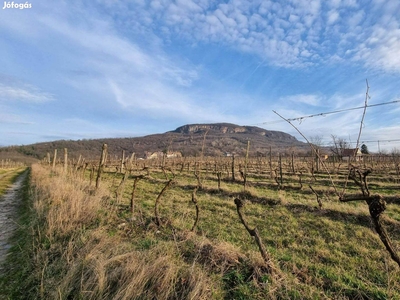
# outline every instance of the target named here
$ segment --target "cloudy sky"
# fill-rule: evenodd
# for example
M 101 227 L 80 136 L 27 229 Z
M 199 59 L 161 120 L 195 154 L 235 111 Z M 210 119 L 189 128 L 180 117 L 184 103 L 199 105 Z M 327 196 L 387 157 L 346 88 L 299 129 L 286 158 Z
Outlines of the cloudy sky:
M 241 0 L 134 0 L 128 1 L 108 0 L 86 1 L 33 0 L 29 2 L 2 2 L 0 12 L 0 145 L 16 145 L 61 139 L 82 139 L 106 137 L 127 137 L 166 132 L 188 123 L 228 122 L 243 125 L 250 125 L 287 132 L 304 141 L 292 126 L 281 119 L 273 111 L 289 119 L 332 111 L 343 112 L 295 120 L 293 124 L 308 138 L 319 136 L 329 145 L 332 134 L 356 143 L 363 109 L 347 110 L 364 105 L 369 80 L 369 105 L 400 101 L 400 0 L 328 0 L 255 1 Z M 400 148 L 400 102 L 367 108 L 360 142 L 365 142 L 370 150 Z M 28 3 L 30 8 L 11 7 Z

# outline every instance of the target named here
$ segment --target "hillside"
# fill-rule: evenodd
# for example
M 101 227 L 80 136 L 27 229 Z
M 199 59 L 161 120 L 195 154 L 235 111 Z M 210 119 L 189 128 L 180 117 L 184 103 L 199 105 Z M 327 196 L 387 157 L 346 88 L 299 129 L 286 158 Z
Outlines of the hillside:
M 134 152 L 139 157 L 144 157 L 146 152 L 165 151 L 177 151 L 181 152 L 183 156 L 193 156 L 200 155 L 204 140 L 204 155 L 209 156 L 222 156 L 228 154 L 244 155 L 247 148 L 247 141 L 250 141 L 250 155 L 265 155 L 271 149 L 273 153 L 284 152 L 305 152 L 309 150 L 307 144 L 298 141 L 295 137 L 283 132 L 266 130 L 258 127 L 250 126 L 242 126 L 226 123 L 215 123 L 213 124 L 190 124 L 179 127 L 175 130 L 160 134 L 147 135 L 142 137 L 122 138 L 113 138 L 86 140 L 71 141 L 64 140 L 21 146 L 6 147 L 0 148 L 0 158 L 4 157 L 7 153 L 20 153 L 32 158 L 42 159 L 46 156 L 47 152 L 52 153 L 57 149 L 61 150 L 67 147 L 71 157 L 82 155 L 87 158 L 93 158 L 100 155 L 101 148 L 103 143 L 107 143 L 110 155 L 120 155 L 122 150 L 125 150 L 127 156 Z

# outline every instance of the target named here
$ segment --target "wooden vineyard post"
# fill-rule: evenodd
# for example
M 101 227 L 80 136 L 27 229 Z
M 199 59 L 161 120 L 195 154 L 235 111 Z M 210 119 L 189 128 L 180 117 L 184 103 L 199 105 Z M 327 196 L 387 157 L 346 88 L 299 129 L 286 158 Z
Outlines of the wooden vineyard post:
M 278 157 L 279 173 L 279 178 L 281 186 L 283 185 L 283 181 L 282 168 L 282 156 L 280 152 Z
M 96 190 L 98 189 L 101 179 L 102 171 L 103 173 L 104 165 L 106 160 L 107 154 L 107 144 L 103 144 L 101 156 L 99 164 L 99 166 L 96 181 Z
M 217 171 L 216 174 L 217 174 L 218 186 L 218 191 L 221 191 L 221 177 L 222 173 L 221 171 Z
M 291 159 L 291 164 L 292 170 L 292 174 L 295 174 L 295 170 L 294 159 L 294 153 L 292 150 Z
M 232 163 L 231 167 L 232 171 L 232 181 L 235 181 L 235 156 L 233 153 L 232 158 Z
M 125 154 L 125 150 L 122 150 L 122 154 L 121 163 L 120 172 L 123 173 L 124 168 Z
M 270 177 L 272 178 L 275 176 L 273 176 L 272 161 L 272 147 L 270 147 L 269 156 L 269 161 L 270 173 Z
M 93 185 L 92 184 L 93 179 L 94 175 L 95 167 L 92 163 L 91 167 L 89 179 L 89 183 L 90 181 L 89 186 Z
M 133 168 L 135 157 L 135 153 L 132 153 L 131 157 L 130 158 L 130 169 L 133 170 Z M 136 167 L 136 171 L 137 170 L 137 166 L 135 163 Z
M 250 142 L 248 139 L 247 143 L 247 147 L 245 161 L 245 167 L 243 179 L 244 179 L 244 191 L 246 190 L 247 176 L 248 160 L 249 150 L 250 146 Z
M 67 171 L 68 161 L 68 152 L 67 148 L 64 148 L 64 173 L 68 172 Z
M 57 155 L 57 149 L 54 150 L 53 164 L 52 167 L 54 171 L 56 163 Z

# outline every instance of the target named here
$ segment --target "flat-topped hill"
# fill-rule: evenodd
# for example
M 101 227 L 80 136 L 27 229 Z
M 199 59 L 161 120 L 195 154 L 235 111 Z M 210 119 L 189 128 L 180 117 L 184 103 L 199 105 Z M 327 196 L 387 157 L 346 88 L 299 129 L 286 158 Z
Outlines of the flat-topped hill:
M 248 141 L 250 141 L 250 155 L 266 155 L 271 149 L 273 153 L 296 152 L 305 152 L 309 150 L 308 144 L 299 141 L 293 136 L 283 132 L 277 131 L 272 131 L 253 126 L 243 126 L 227 123 L 214 123 L 210 124 L 189 124 L 181 126 L 172 131 L 140 137 L 118 138 L 110 138 L 87 140 L 63 140 L 33 144 L 31 145 L 7 147 L 0 148 L 0 158 L 7 153 L 13 153 L 17 152 L 26 156 L 41 159 L 45 157 L 47 152 L 51 153 L 56 149 L 62 150 L 67 147 L 70 157 L 76 157 L 82 155 L 87 158 L 95 158 L 100 154 L 103 143 L 108 143 L 109 155 L 120 155 L 122 150 L 125 150 L 127 156 L 133 153 L 138 157 L 145 157 L 145 153 L 161 151 L 172 151 L 179 152 L 184 156 L 199 156 L 204 147 L 204 156 L 222 156 L 231 154 L 240 155 L 244 155 L 246 151 Z

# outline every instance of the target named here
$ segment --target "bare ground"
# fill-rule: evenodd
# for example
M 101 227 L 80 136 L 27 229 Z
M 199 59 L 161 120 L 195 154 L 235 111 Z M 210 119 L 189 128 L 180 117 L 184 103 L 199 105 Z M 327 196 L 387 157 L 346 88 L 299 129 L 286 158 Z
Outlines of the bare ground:
M 27 172 L 23 172 L 17 179 L 2 197 L 0 197 L 0 273 L 3 271 L 2 266 L 7 256 L 8 251 L 11 246 L 9 240 L 12 235 L 17 227 L 16 219 L 17 217 L 17 210 L 21 200 L 17 192 L 21 189 L 23 181 L 27 174 Z

